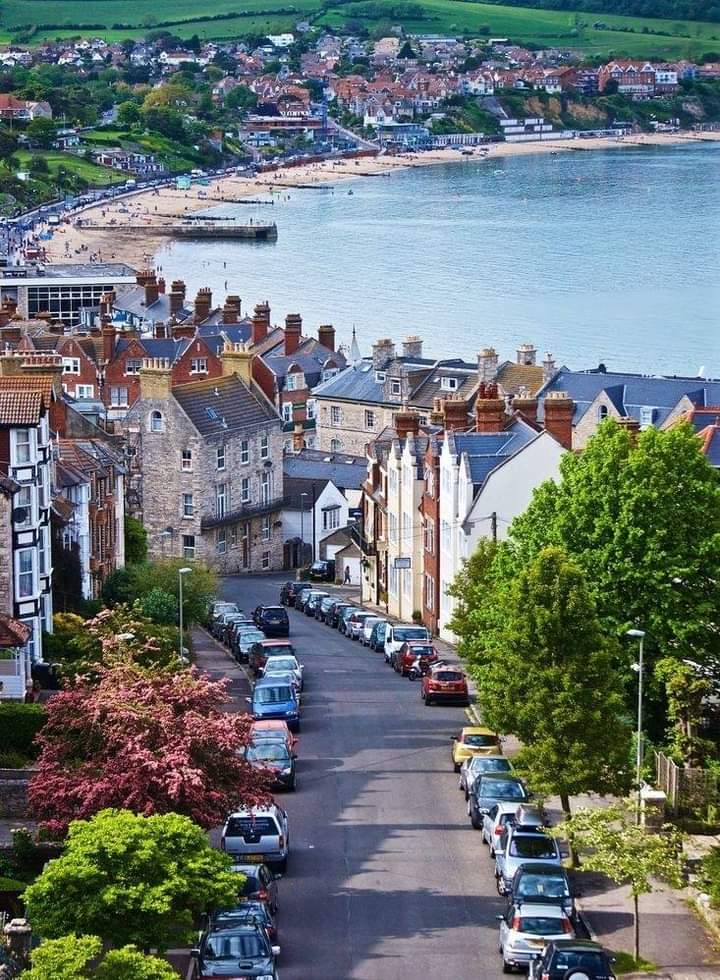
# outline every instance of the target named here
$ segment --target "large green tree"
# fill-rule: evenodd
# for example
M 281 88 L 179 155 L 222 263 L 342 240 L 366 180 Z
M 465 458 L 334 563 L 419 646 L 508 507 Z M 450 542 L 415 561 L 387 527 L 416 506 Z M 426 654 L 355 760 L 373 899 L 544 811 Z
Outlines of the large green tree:
M 33 951 L 31 968 L 21 974 L 22 980 L 177 980 L 177 973 L 168 962 L 157 957 L 148 955 L 131 946 L 109 951 L 102 955 L 103 945 L 100 937 L 67 935 L 57 939 L 47 940 Z
M 181 559 L 165 559 L 151 562 L 138 562 L 118 570 L 109 577 L 103 587 L 103 600 L 110 605 L 118 603 L 133 603 L 138 599 L 142 601 L 151 591 L 160 590 L 179 599 L 179 568 L 192 567 L 192 572 L 183 577 L 183 612 L 186 626 L 204 620 L 211 601 L 216 598 L 218 585 L 217 577 L 207 566 L 200 562 L 185 561 Z
M 206 833 L 189 819 L 174 813 L 145 817 L 122 810 L 104 810 L 88 821 L 75 821 L 70 824 L 66 848 L 61 857 L 51 861 L 24 894 L 28 915 L 38 933 L 50 940 L 70 934 L 100 937 L 106 944 L 119 947 L 134 943 L 139 949 L 162 948 L 190 939 L 194 918 L 216 907 L 233 903 L 237 899 L 239 879 L 230 869 L 230 857 L 210 846 Z

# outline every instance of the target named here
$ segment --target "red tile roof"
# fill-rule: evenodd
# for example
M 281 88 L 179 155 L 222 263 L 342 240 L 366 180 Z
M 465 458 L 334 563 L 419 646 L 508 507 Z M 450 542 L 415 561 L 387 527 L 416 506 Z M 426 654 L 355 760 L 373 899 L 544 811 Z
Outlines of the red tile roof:
M 0 648 L 11 648 L 25 645 L 30 637 L 32 631 L 30 627 L 6 614 L 0 612 Z
M 9 426 L 31 426 L 38 425 L 42 416 L 43 402 L 42 392 L 36 390 L 22 391 L 7 391 L 0 389 L 0 425 Z

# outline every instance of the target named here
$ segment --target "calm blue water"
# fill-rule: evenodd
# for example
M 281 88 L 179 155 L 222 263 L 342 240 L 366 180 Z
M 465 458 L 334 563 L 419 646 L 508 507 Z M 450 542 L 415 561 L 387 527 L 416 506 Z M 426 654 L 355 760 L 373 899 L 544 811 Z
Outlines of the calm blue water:
M 609 368 L 659 373 L 696 373 L 702 364 L 709 376 L 720 377 L 720 146 L 705 145 L 670 149 L 593 151 L 489 161 L 470 160 L 337 184 L 335 190 L 294 190 L 274 207 L 224 206 L 213 211 L 278 222 L 279 242 L 263 246 L 239 242 L 175 243 L 158 255 L 166 280 L 185 278 L 191 294 L 200 286 L 209 284 L 218 300 L 228 291 L 242 296 L 244 310 L 267 298 L 277 323 L 289 312 L 301 312 L 308 332 L 321 323 L 334 323 L 340 342 L 348 342 L 355 324 L 363 351 L 379 336 L 423 335 L 429 355 L 474 357 L 481 347 L 493 345 L 502 356 L 513 356 L 517 344 L 529 341 L 555 354 L 557 362 L 581 369 L 604 361 Z

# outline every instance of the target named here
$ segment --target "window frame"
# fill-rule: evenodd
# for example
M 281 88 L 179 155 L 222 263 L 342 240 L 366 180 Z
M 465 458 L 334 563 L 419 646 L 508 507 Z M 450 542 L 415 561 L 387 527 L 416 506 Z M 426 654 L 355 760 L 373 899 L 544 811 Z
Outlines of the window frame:
M 248 465 L 250 457 L 249 445 L 249 441 L 244 439 L 240 443 L 240 450 L 239 459 L 240 465 Z
M 183 558 L 186 559 L 191 560 L 195 558 L 196 548 L 196 537 L 193 533 L 189 535 L 182 535 Z M 192 544 L 188 544 L 191 540 Z
M 219 471 L 226 471 L 226 448 L 225 444 L 221 444 L 216 447 L 216 469 Z
M 194 496 L 192 492 L 183 492 L 182 499 L 183 519 L 190 519 L 194 517 Z
M 163 413 L 156 409 L 151 411 L 149 418 L 149 431 L 155 434 L 160 434 L 165 431 L 164 418 Z
M 260 434 L 259 444 L 260 442 L 260 459 L 263 460 L 268 459 L 270 454 L 269 441 L 269 437 L 267 433 Z
M 181 452 L 181 472 L 193 472 L 193 453 L 192 449 L 183 449 Z

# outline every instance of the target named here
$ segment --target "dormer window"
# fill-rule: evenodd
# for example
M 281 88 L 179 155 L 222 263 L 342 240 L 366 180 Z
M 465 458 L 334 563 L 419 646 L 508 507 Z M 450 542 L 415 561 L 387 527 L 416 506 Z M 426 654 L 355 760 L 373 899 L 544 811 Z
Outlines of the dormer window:
M 375 371 L 375 381 L 378 383 L 384 383 L 386 379 L 386 373 L 383 371 Z
M 458 387 L 458 378 L 446 376 L 441 378 L 441 389 L 451 391 L 456 391 Z
M 401 379 L 397 378 L 392 378 L 390 381 L 390 392 L 391 396 L 396 397 L 401 397 L 402 388 Z
M 338 371 L 338 367 L 332 367 L 323 369 L 322 374 L 322 381 L 326 381 L 337 375 Z
M 654 408 L 649 406 L 640 406 L 640 428 L 645 429 L 652 426 L 654 421 Z

